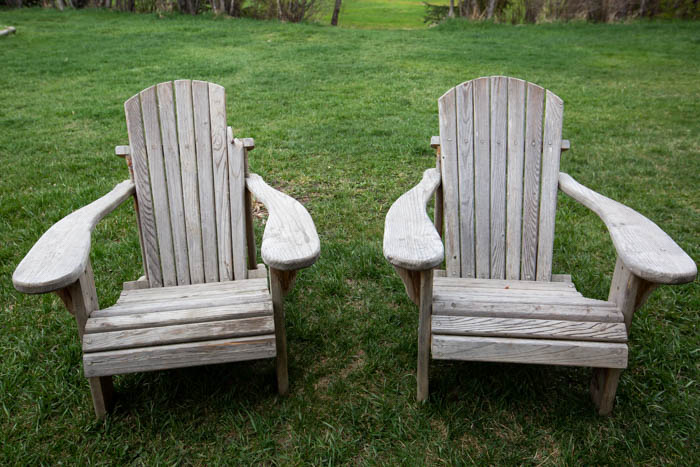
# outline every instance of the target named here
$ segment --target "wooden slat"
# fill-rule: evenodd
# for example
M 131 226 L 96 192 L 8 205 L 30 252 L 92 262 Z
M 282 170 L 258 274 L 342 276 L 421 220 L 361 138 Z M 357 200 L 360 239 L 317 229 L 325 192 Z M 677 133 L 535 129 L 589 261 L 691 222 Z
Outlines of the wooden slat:
M 489 96 L 490 78 L 480 78 L 473 81 L 474 89 L 474 162 L 475 194 L 474 198 L 475 206 L 475 224 L 476 240 L 475 244 L 476 278 L 490 278 L 490 222 L 489 217 L 490 203 L 489 199 L 490 189 L 490 104 Z
M 580 295 L 573 284 L 561 282 L 557 283 L 530 281 L 486 279 L 470 279 L 448 278 L 435 278 L 433 287 L 437 288 L 473 290 L 482 289 L 493 290 L 495 294 L 502 290 L 507 293 L 508 292 L 520 291 L 532 293 L 545 293 L 571 295 L 571 294 Z
M 508 137 L 507 160 L 507 194 L 506 217 L 506 265 L 505 278 L 510 279 L 520 279 L 520 265 L 522 238 L 522 212 L 523 190 L 524 148 L 525 116 L 525 81 L 513 78 L 508 78 Z
M 456 93 L 454 88 L 439 98 L 438 102 L 441 148 L 441 177 L 444 196 L 444 244 L 447 275 L 453 277 L 461 276 L 458 203 L 459 195 L 459 186 L 456 117 Z
M 627 364 L 628 349 L 626 344 L 614 343 L 561 341 L 538 339 L 490 338 L 484 337 L 432 335 L 432 357 L 438 359 L 523 363 L 613 368 L 626 368 Z
M 134 281 L 128 281 L 123 283 L 123 290 L 127 291 L 131 290 L 148 289 L 150 285 L 144 275 L 138 279 Z
M 251 304 L 225 305 L 215 307 L 186 309 L 170 311 L 162 311 L 107 317 L 92 317 L 87 320 L 85 333 L 89 333 L 137 329 L 164 326 L 227 320 L 231 319 L 250 318 L 260 316 L 272 316 L 272 304 L 270 300 Z
M 541 195 L 540 204 L 536 277 L 539 281 L 549 281 L 551 277 L 554 237 L 560 161 L 563 113 L 563 101 L 557 96 L 547 90 L 543 141 Z
M 263 292 L 267 291 L 267 284 L 265 279 L 258 279 L 256 280 L 233 281 L 214 283 L 200 284 L 196 287 L 190 286 L 183 286 L 159 288 L 144 290 L 124 291 L 116 304 L 137 303 L 157 300 L 166 301 L 170 301 L 201 297 L 210 297 L 218 295 L 234 295 L 238 293 L 253 292 Z M 231 286 L 232 282 L 236 282 L 236 287 Z
M 474 201 L 474 166 L 473 85 L 471 81 L 456 87 L 457 107 L 457 132 L 459 159 L 458 167 L 459 177 L 459 220 L 461 267 L 461 277 L 475 277 Z
M 83 352 L 95 352 L 162 345 L 185 343 L 207 340 L 214 340 L 248 336 L 261 335 L 273 333 L 275 328 L 272 316 L 258 317 L 218 321 L 205 322 L 116 331 L 88 334 L 83 337 Z
M 219 274 L 216 232 L 216 223 L 214 202 L 213 163 L 211 145 L 211 137 L 208 83 L 194 80 L 192 84 L 192 93 L 194 113 L 194 121 L 200 212 L 200 217 L 202 236 L 202 245 L 205 282 L 215 282 L 219 280 Z
M 207 298 L 195 298 L 187 300 L 175 301 L 166 300 L 162 301 L 149 301 L 120 304 L 101 310 L 95 311 L 91 316 L 98 317 L 115 316 L 131 314 L 200 308 L 215 307 L 228 305 L 252 303 L 262 302 L 269 299 L 269 292 L 250 292 L 246 291 L 232 295 L 217 295 Z
M 190 277 L 187 241 L 185 230 L 182 183 L 181 179 L 180 160 L 175 113 L 175 104 L 173 98 L 172 82 L 157 84 L 158 106 L 160 121 L 163 154 L 167 183 L 168 202 L 172 232 L 172 237 L 176 270 L 177 284 L 190 284 Z
M 539 216 L 540 169 L 542 146 L 542 119 L 544 100 L 544 89 L 531 83 L 527 83 L 525 143 L 524 179 L 523 194 L 523 223 L 521 263 L 521 278 L 525 280 L 536 280 L 537 243 Z
M 187 240 L 187 249 L 190 272 L 190 283 L 197 284 L 204 282 L 204 268 L 202 252 L 202 235 L 200 219 L 197 172 L 197 158 L 195 150 L 195 136 L 191 80 L 178 80 L 174 82 L 176 102 L 179 151 L 181 164 L 181 171 L 184 217 Z
M 159 287 L 163 284 L 154 217 L 146 148 L 142 121 L 139 95 L 135 95 L 124 103 L 134 175 L 139 208 L 138 213 L 144 250 L 147 279 L 152 287 Z
M 248 280 L 253 279 L 259 279 L 257 278 L 267 279 L 268 276 L 267 269 L 263 263 L 259 263 L 255 269 L 249 269 L 247 272 L 247 276 Z
M 214 192 L 217 238 L 217 244 L 219 275 L 219 280 L 233 280 L 232 262 L 231 227 L 228 178 L 228 147 L 226 135 L 227 130 L 226 125 L 225 92 L 223 87 L 213 83 L 209 83 L 210 114 L 213 167 L 214 177 Z
M 544 339 L 612 342 L 624 343 L 628 340 L 625 323 L 596 322 L 585 322 L 562 320 L 519 319 L 510 318 L 474 317 L 435 315 L 432 320 L 432 334 L 480 336 L 487 337 L 538 338 Z
M 275 357 L 275 338 L 273 334 L 263 336 L 247 337 L 151 347 L 91 353 L 84 354 L 83 359 L 85 375 L 87 377 L 111 375 L 143 371 L 149 371 L 192 366 Z
M 233 273 L 236 280 L 246 279 L 247 272 L 246 253 L 245 197 L 245 148 L 242 141 L 237 139 L 235 141 L 231 127 L 227 127 L 227 137 L 229 160 L 228 164 L 229 174 L 229 188 L 231 215 L 232 247 L 233 263 Z
M 177 285 L 175 261 L 167 189 L 158 112 L 156 100 L 156 87 L 152 86 L 141 92 L 141 102 L 145 139 L 148 156 L 148 163 L 151 181 L 150 186 L 153 199 L 153 203 L 161 266 L 163 277 L 163 286 Z
M 491 112 L 490 133 L 490 256 L 490 278 L 505 279 L 506 231 L 506 162 L 507 140 L 507 77 L 496 76 L 491 78 L 491 101 L 490 108 Z

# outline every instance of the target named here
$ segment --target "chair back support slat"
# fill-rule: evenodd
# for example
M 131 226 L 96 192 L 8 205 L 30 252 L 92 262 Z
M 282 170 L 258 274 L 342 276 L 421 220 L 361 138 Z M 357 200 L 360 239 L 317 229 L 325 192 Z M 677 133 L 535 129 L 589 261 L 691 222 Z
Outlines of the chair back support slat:
M 551 275 L 558 172 L 561 147 L 563 103 L 556 95 L 540 87 L 517 79 L 496 76 L 476 79 L 459 85 L 444 94 L 439 100 L 440 132 L 446 266 L 447 276 L 550 281 Z
M 128 100 L 125 106 L 138 203 L 147 277 L 151 287 L 170 286 L 242 279 L 247 277 L 245 250 L 245 150 L 242 143 L 232 143 L 233 135 L 226 127 L 225 88 L 215 84 L 199 81 L 178 80 L 151 87 Z

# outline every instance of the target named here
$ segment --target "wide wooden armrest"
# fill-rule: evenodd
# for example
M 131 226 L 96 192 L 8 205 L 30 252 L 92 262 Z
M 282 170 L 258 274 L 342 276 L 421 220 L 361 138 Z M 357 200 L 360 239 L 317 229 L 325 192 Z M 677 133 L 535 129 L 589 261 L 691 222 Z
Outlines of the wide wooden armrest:
M 660 284 L 678 284 L 692 281 L 696 277 L 697 268 L 694 262 L 672 239 L 653 222 L 630 208 L 595 192 L 582 185 L 565 173 L 559 173 L 559 189 L 597 214 L 607 226 L 619 258 L 628 269 L 635 275 L 650 282 Z
M 442 180 L 439 171 L 435 168 L 426 170 L 420 183 L 404 194 L 392 205 L 387 214 L 385 222 L 383 249 L 384 255 L 391 264 L 400 268 L 417 271 L 431 269 L 441 264 L 444 257 L 444 248 L 440 237 L 426 211 L 427 204 Z
M 313 265 L 320 255 L 320 241 L 313 220 L 305 208 L 299 202 L 285 194 L 267 185 L 259 175 L 252 173 L 246 179 L 247 186 L 254 196 L 265 205 L 269 213 L 263 236 L 261 251 L 263 261 L 272 268 L 288 271 L 304 268 Z
M 75 282 L 85 272 L 89 257 L 92 230 L 99 221 L 111 212 L 134 193 L 134 183 L 128 179 L 116 185 L 112 191 L 88 205 L 68 215 L 52 226 L 35 244 L 19 264 L 13 274 L 13 284 L 18 291 L 26 293 L 45 293 L 63 288 Z

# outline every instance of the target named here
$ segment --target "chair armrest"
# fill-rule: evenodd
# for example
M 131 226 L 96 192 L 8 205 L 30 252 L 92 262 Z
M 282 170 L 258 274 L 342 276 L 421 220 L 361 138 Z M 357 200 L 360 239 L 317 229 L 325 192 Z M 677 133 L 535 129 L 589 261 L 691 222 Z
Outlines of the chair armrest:
M 85 271 L 89 258 L 91 233 L 96 224 L 135 192 L 133 181 L 126 180 L 116 185 L 112 191 L 97 200 L 65 217 L 51 227 L 35 244 L 19 264 L 13 274 L 13 284 L 18 291 L 26 293 L 45 293 L 63 288 L 75 282 Z
M 595 192 L 580 184 L 566 173 L 559 173 L 559 189 L 597 214 L 607 226 L 619 258 L 628 269 L 635 275 L 650 282 L 660 284 L 679 284 L 692 281 L 696 277 L 697 268 L 694 262 L 672 239 L 653 222 L 630 208 Z
M 287 271 L 295 270 L 311 266 L 318 259 L 320 252 L 320 243 L 313 220 L 305 208 L 296 200 L 267 185 L 259 175 L 252 173 L 246 178 L 246 185 L 256 198 L 264 204 L 270 214 L 264 230 L 261 251 L 263 261 L 272 268 Z
M 440 236 L 426 212 L 426 205 L 441 182 L 440 172 L 436 169 L 428 169 L 424 173 L 420 183 L 400 197 L 391 207 L 386 215 L 383 246 L 384 257 L 394 266 L 413 271 L 432 269 L 442 263 L 444 256 L 444 249 Z

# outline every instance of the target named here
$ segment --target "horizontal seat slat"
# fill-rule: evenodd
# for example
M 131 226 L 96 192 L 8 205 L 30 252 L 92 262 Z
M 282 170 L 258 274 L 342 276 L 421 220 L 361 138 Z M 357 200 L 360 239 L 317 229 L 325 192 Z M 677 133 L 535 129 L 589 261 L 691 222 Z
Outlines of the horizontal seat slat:
M 627 341 L 627 335 L 625 323 L 587 322 L 556 320 L 521 319 L 482 317 L 440 316 L 432 316 L 432 334 L 505 337 L 524 338 L 536 338 L 562 340 L 573 340 L 623 343 Z
M 169 300 L 181 298 L 194 298 L 200 296 L 210 296 L 214 294 L 261 291 L 267 290 L 267 281 L 265 277 L 258 279 L 253 279 L 199 284 L 170 287 L 129 290 L 124 290 L 116 303 L 129 303 L 139 301 L 167 299 Z
M 252 304 L 271 300 L 269 292 L 246 292 L 210 297 L 200 297 L 184 300 L 170 300 L 166 299 L 150 301 L 137 302 L 122 304 L 117 304 L 111 307 L 93 312 L 90 317 L 99 317 L 116 316 L 140 313 L 181 310 L 185 309 L 206 308 L 239 304 Z
M 628 349 L 627 344 L 536 339 L 522 339 L 442 335 L 433 335 L 431 344 L 432 358 L 437 359 L 521 363 L 611 368 L 627 368 Z
M 88 318 L 85 329 L 85 334 L 113 331 L 175 325 L 191 323 L 216 321 L 272 315 L 273 311 L 271 300 L 258 303 L 220 306 L 207 308 L 141 313 L 116 316 Z
M 612 322 L 624 322 L 624 316 L 614 307 L 604 307 L 581 304 L 567 305 L 554 304 L 498 303 L 470 302 L 466 301 L 453 307 L 454 301 L 437 301 L 433 300 L 433 315 L 513 318 L 552 319 L 583 321 Z
M 219 321 L 205 322 L 118 331 L 84 334 L 83 339 L 83 351 L 87 353 L 102 351 L 173 344 L 198 341 L 269 334 L 274 332 L 274 322 L 272 316 L 259 317 Z
M 469 278 L 435 277 L 433 283 L 435 288 L 457 287 L 467 289 L 478 289 L 482 288 L 493 289 L 518 290 L 529 291 L 541 291 L 565 293 L 567 292 L 578 293 L 573 283 L 563 282 L 530 281 L 520 280 L 482 279 Z
M 260 336 L 214 340 L 183 344 L 178 344 L 101 352 L 87 353 L 83 355 L 84 371 L 86 377 L 104 376 L 145 371 L 150 371 L 229 362 L 250 360 L 276 357 L 274 334 Z

